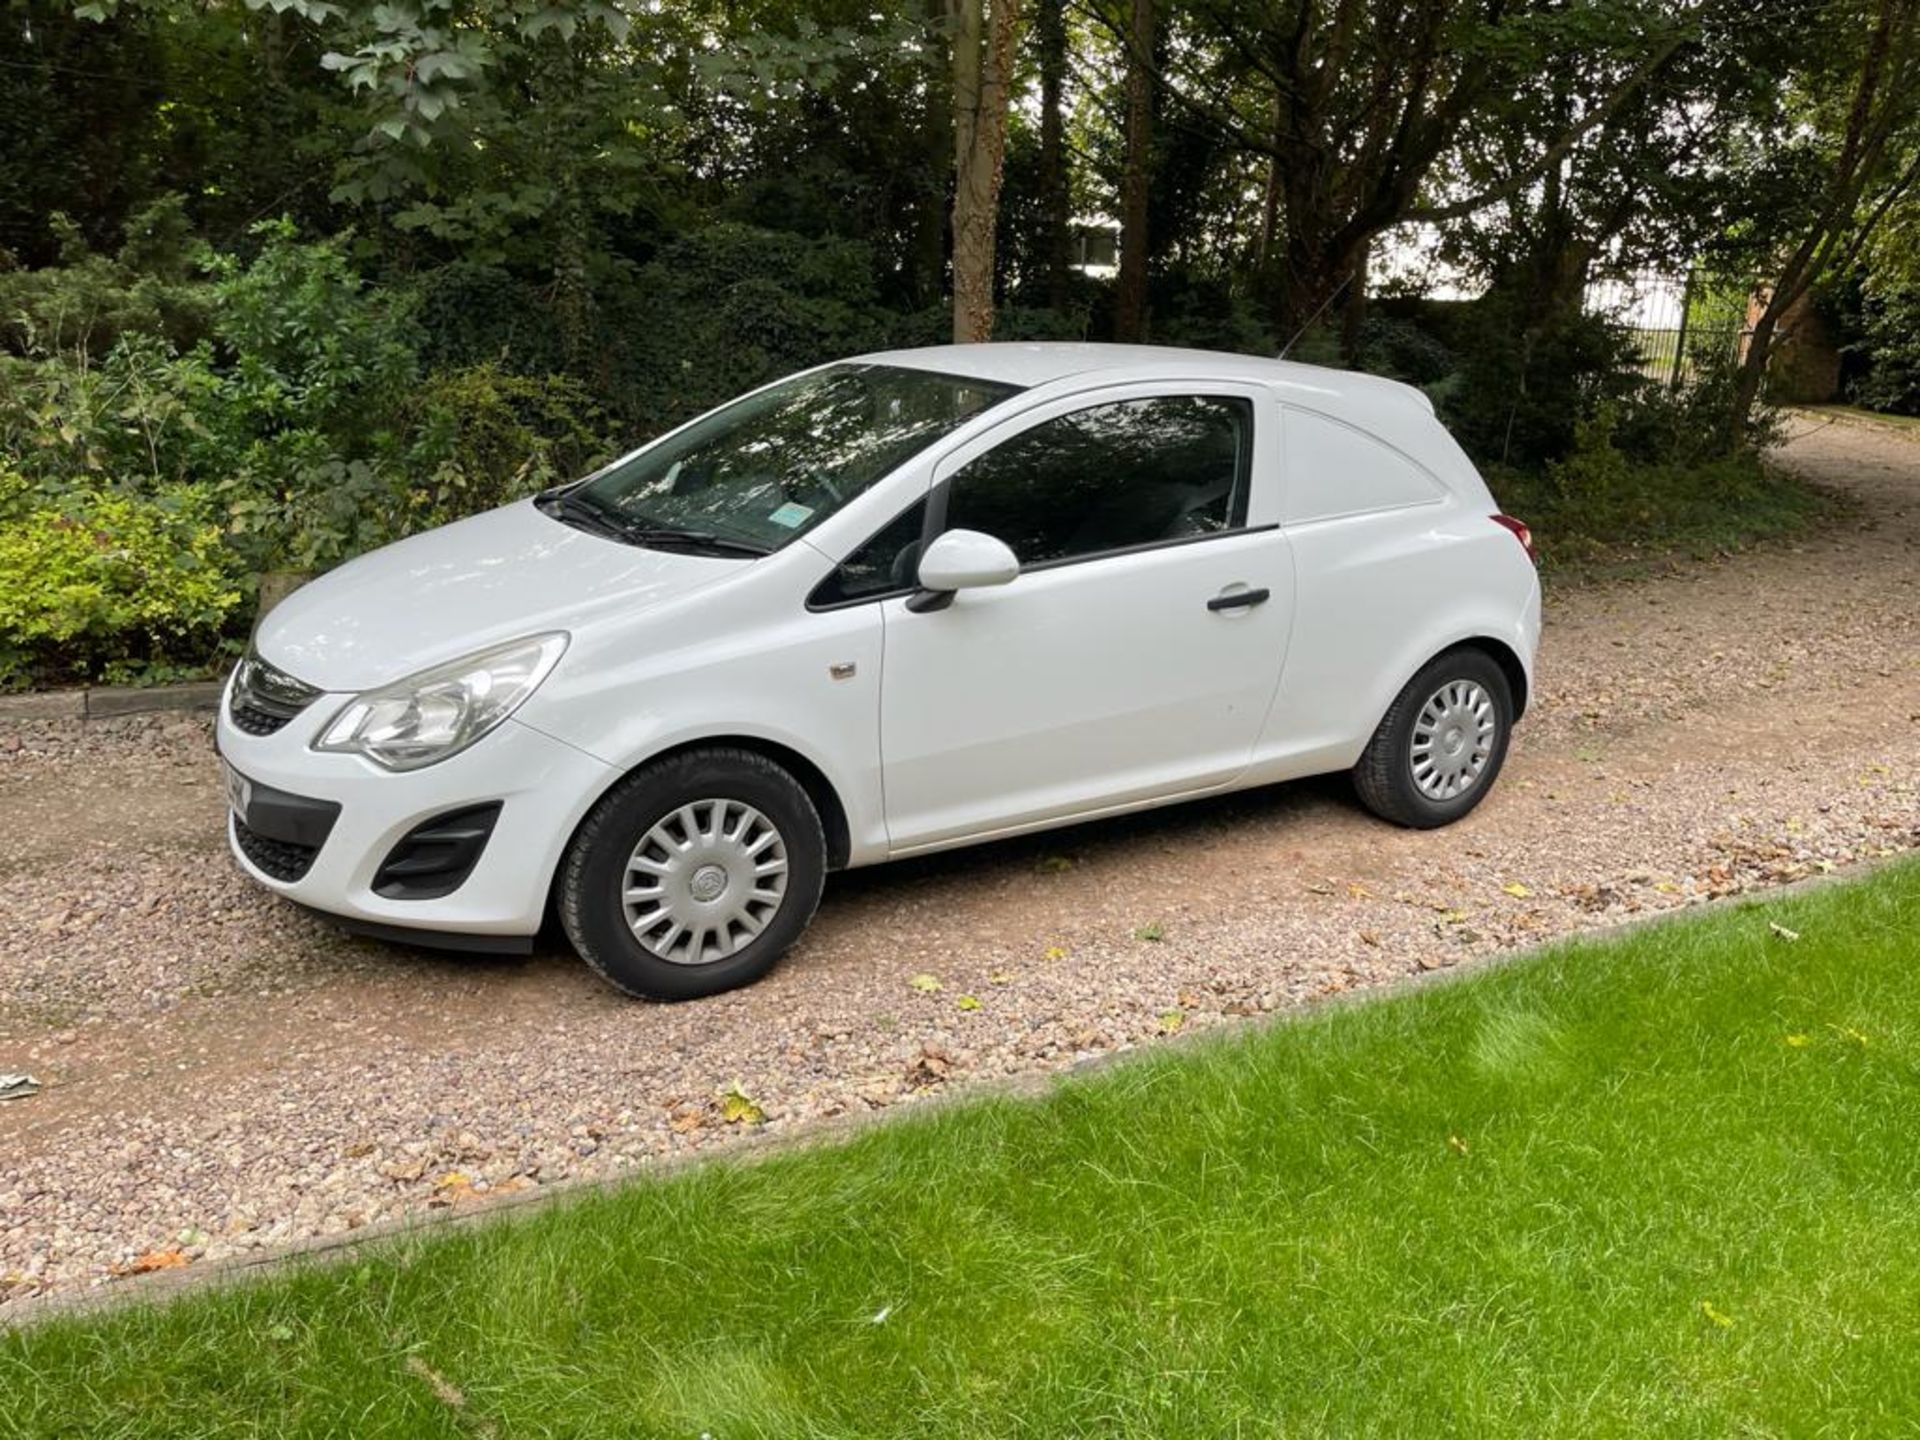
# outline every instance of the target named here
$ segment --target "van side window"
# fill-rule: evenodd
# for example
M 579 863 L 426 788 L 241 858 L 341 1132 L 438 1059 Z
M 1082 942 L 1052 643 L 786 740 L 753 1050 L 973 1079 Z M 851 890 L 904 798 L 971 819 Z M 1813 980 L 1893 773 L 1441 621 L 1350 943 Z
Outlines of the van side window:
M 1436 478 L 1401 452 L 1352 425 L 1290 405 L 1282 407 L 1282 481 L 1285 521 L 1290 524 L 1403 508 L 1443 499 L 1444 492 Z
M 1251 403 L 1236 396 L 1183 395 L 1140 398 L 1092 406 L 1033 425 L 971 461 L 950 480 L 945 527 L 978 530 L 1006 542 L 1024 566 L 1087 557 L 1136 546 L 1186 539 L 1244 526 L 1253 428 Z
M 915 588 L 921 536 L 924 527 L 927 504 L 924 496 L 853 552 L 815 587 L 808 599 L 809 606 L 818 609 L 910 591 Z

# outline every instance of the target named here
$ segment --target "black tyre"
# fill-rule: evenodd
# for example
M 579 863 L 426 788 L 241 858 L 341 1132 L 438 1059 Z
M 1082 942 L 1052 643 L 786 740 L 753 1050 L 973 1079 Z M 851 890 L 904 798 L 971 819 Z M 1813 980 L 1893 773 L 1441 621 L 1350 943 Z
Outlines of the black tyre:
M 701 998 L 752 982 L 771 969 L 807 925 L 819 901 L 827 865 L 821 818 L 803 787 L 774 761 L 751 751 L 717 748 L 684 752 L 639 770 L 608 793 L 583 821 L 562 862 L 557 882 L 557 907 L 562 926 L 581 957 L 611 984 L 628 994 L 665 1001 Z
M 1462 647 L 1435 657 L 1412 678 L 1389 707 L 1352 775 L 1359 797 L 1370 810 L 1385 819 L 1413 828 L 1436 828 L 1467 815 L 1491 788 L 1503 765 L 1513 721 L 1512 689 L 1502 668 L 1482 650 Z

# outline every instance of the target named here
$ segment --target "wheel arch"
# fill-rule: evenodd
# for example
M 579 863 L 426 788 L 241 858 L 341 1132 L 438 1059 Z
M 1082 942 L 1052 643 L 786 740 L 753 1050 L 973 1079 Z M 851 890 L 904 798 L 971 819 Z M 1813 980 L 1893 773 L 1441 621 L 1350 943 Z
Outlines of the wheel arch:
M 652 752 L 609 777 L 608 782 L 581 813 L 560 853 L 563 858 L 587 819 L 610 792 L 634 774 L 656 764 L 690 752 L 713 749 L 743 750 L 758 754 L 787 770 L 804 789 L 819 815 L 827 848 L 827 867 L 830 872 L 846 867 L 851 851 L 850 819 L 842 798 L 827 774 L 814 760 L 790 746 L 760 735 L 722 732 L 683 739 Z
M 1524 716 L 1530 700 L 1530 683 L 1527 671 L 1517 652 L 1506 642 L 1496 637 L 1481 635 L 1469 638 L 1443 648 L 1431 658 L 1435 658 L 1455 650 L 1477 650 L 1485 654 L 1499 666 L 1509 684 L 1514 703 L 1514 717 L 1516 721 Z

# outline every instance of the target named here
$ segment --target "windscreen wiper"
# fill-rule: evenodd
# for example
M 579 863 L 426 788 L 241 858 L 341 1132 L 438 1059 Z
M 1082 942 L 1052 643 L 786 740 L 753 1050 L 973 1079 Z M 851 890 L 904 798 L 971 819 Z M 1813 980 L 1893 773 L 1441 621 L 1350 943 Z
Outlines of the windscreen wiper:
M 580 499 L 570 490 L 549 491 L 535 498 L 537 506 L 554 518 L 629 544 L 660 548 L 681 548 L 757 558 L 772 552 L 768 546 L 698 528 L 660 525 L 624 515 Z
M 714 553 L 758 557 L 771 553 L 770 548 L 759 543 L 721 535 L 715 532 L 689 527 L 661 526 L 635 522 L 621 527 L 621 535 L 636 544 L 666 548 L 680 547 L 710 551 Z
M 616 540 L 627 541 L 626 527 L 613 515 L 576 497 L 571 490 L 550 490 L 534 498 L 536 506 L 551 517 L 578 528 Z

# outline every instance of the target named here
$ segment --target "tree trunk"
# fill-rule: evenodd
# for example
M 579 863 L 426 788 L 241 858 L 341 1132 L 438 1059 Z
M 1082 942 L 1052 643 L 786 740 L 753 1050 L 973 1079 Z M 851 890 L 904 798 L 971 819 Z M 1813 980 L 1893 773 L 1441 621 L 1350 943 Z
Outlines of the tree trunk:
M 1257 275 L 1264 274 L 1271 263 L 1277 231 L 1282 190 L 1282 171 L 1280 157 L 1281 137 L 1280 132 L 1284 119 L 1283 104 L 1277 96 L 1274 105 L 1274 153 L 1267 159 L 1254 268 Z
M 1154 27 L 1153 0 L 1132 0 L 1126 83 L 1125 155 L 1121 185 L 1120 250 L 1114 324 L 1115 340 L 1134 344 L 1146 339 L 1148 327 L 1147 300 L 1148 263 L 1150 251 L 1149 214 L 1153 128 L 1153 79 L 1151 69 Z
M 915 199 L 908 265 L 908 287 L 916 305 L 930 307 L 938 303 L 944 292 L 949 202 L 947 182 L 953 146 L 951 127 L 953 110 L 949 93 L 948 59 L 942 50 L 946 39 L 942 22 L 947 12 L 947 0 L 926 0 L 925 20 L 929 52 L 924 78 L 925 93 L 921 110 L 920 140 L 924 147 L 920 191 Z
M 1343 362 L 1351 368 L 1359 359 L 1366 307 L 1368 270 L 1372 244 L 1370 238 L 1359 245 L 1347 275 L 1342 312 L 1341 353 Z
M 1018 17 L 1018 0 L 994 0 L 989 24 L 985 0 L 952 0 L 955 191 L 953 211 L 954 343 L 975 343 L 990 339 L 994 321 L 995 237 L 1005 141 L 1008 89 Z
M 1045 270 L 1047 304 L 1056 311 L 1064 311 L 1070 302 L 1069 195 L 1065 165 L 1063 99 L 1066 64 L 1065 0 L 1041 0 L 1035 16 L 1041 91 L 1039 178 L 1042 203 L 1042 257 Z

